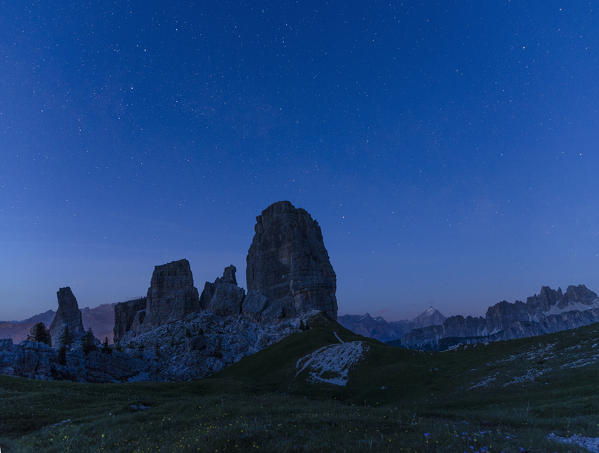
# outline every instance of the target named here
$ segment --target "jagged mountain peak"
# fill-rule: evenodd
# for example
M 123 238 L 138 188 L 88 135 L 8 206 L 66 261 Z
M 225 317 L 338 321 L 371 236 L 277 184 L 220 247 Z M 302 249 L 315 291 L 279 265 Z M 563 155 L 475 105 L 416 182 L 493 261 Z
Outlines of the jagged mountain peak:
M 413 319 L 413 321 L 415 328 L 426 327 L 433 325 L 440 325 L 445 321 L 446 317 L 433 306 L 429 306 L 428 308 L 419 315 Z

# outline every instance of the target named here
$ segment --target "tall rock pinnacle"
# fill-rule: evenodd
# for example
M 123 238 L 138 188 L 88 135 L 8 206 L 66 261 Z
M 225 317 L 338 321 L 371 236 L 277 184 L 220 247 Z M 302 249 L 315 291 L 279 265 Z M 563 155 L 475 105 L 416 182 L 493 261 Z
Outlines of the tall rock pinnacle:
M 58 308 L 54 318 L 50 326 L 50 331 L 52 346 L 56 348 L 60 347 L 60 338 L 65 328 L 67 328 L 73 339 L 79 338 L 85 334 L 83 326 L 81 313 L 78 307 L 77 301 L 70 287 L 59 288 L 57 294 L 58 304 Z
M 246 274 L 248 293 L 259 292 L 269 300 L 271 306 L 280 309 L 280 317 L 289 317 L 315 309 L 323 311 L 333 319 L 337 319 L 336 276 L 329 259 L 320 227 L 307 211 L 295 207 L 288 201 L 280 201 L 266 208 L 257 219 L 254 238 L 248 252 Z
M 193 277 L 189 262 L 184 259 L 155 267 L 147 295 L 146 311 L 142 326 L 145 331 L 171 321 L 181 320 L 189 314 L 200 311 L 200 307 L 198 290 L 194 286 Z

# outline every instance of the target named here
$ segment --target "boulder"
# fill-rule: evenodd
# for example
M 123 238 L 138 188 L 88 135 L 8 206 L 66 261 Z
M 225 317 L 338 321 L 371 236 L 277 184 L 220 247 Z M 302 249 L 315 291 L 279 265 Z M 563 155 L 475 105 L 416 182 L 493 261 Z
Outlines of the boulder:
M 267 298 L 263 294 L 258 291 L 253 290 L 248 292 L 247 296 L 244 298 L 242 306 L 242 314 L 246 317 L 254 321 L 258 322 L 262 321 L 262 315 L 264 311 L 267 307 L 269 302 Z
M 57 294 L 58 304 L 58 308 L 50 327 L 50 333 L 53 347 L 58 348 L 60 345 L 60 336 L 67 327 L 75 343 L 83 336 L 85 332 L 83 327 L 81 311 L 79 310 L 77 301 L 70 287 L 60 288 Z
M 336 276 L 329 259 L 320 227 L 306 210 L 295 208 L 289 201 L 280 201 L 266 208 L 256 220 L 255 234 L 248 252 L 246 274 L 248 293 L 259 292 L 268 299 L 268 318 L 288 318 L 315 310 L 323 311 L 332 319 L 337 319 Z
M 189 262 L 184 259 L 155 267 L 151 281 L 151 285 L 148 289 L 145 316 L 141 324 L 141 329 L 146 331 L 169 322 L 180 320 L 190 314 L 201 311 L 198 291 L 194 286 L 193 278 Z

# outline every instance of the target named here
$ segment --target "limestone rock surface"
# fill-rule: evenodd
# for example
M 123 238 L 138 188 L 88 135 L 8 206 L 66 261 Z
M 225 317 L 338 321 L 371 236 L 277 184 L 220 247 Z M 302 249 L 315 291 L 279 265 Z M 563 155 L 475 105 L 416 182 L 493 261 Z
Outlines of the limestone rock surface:
M 149 330 L 169 322 L 180 320 L 192 313 L 196 313 L 200 311 L 199 293 L 194 286 L 193 278 L 189 262 L 184 259 L 155 267 L 152 277 L 150 286 L 148 290 L 145 317 L 142 323 L 142 330 Z
M 246 274 L 248 293 L 255 291 L 260 293 L 269 300 L 269 317 L 287 318 L 314 310 L 319 310 L 325 313 L 332 319 L 337 319 L 336 276 L 325 247 L 320 226 L 306 210 L 295 208 L 289 201 L 280 201 L 266 208 L 256 220 L 255 234 L 248 252 Z
M 115 304 L 114 309 L 114 342 L 117 343 L 123 338 L 126 333 L 132 330 L 138 331 L 144 319 L 147 300 L 145 297 Z
M 57 294 L 58 304 L 58 308 L 49 329 L 52 341 L 52 346 L 56 348 L 60 347 L 60 338 L 66 327 L 75 341 L 83 336 L 85 332 L 83 327 L 81 310 L 80 312 L 77 301 L 70 287 L 59 288 Z
M 205 286 L 200 299 L 200 306 L 218 315 L 225 316 L 236 316 L 240 314 L 242 305 L 245 295 L 245 291 L 237 285 L 236 276 L 236 266 L 230 265 L 223 271 L 223 276 L 216 279 L 214 283 L 206 282 Z

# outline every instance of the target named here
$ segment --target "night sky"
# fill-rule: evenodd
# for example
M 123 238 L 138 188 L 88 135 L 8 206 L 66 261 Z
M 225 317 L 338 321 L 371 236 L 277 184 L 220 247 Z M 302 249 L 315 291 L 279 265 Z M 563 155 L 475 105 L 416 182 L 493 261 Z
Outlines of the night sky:
M 20 319 L 55 307 L 57 287 L 71 285 L 82 307 L 145 295 L 154 265 L 185 257 L 190 260 L 197 288 L 221 274 L 225 264 L 237 265 L 240 284 L 245 287 L 245 260 L 257 214 L 274 201 L 286 199 L 309 211 L 320 223 L 337 277 L 340 313 L 370 313 L 392 319 L 414 316 L 431 304 L 446 314 L 483 314 L 487 306 L 503 299 L 520 299 L 539 291 L 541 285 L 564 286 L 581 283 L 599 291 L 599 13 L 590 2 L 543 1 L 341 2 L 188 2 L 140 1 L 0 2 L 0 319 Z

